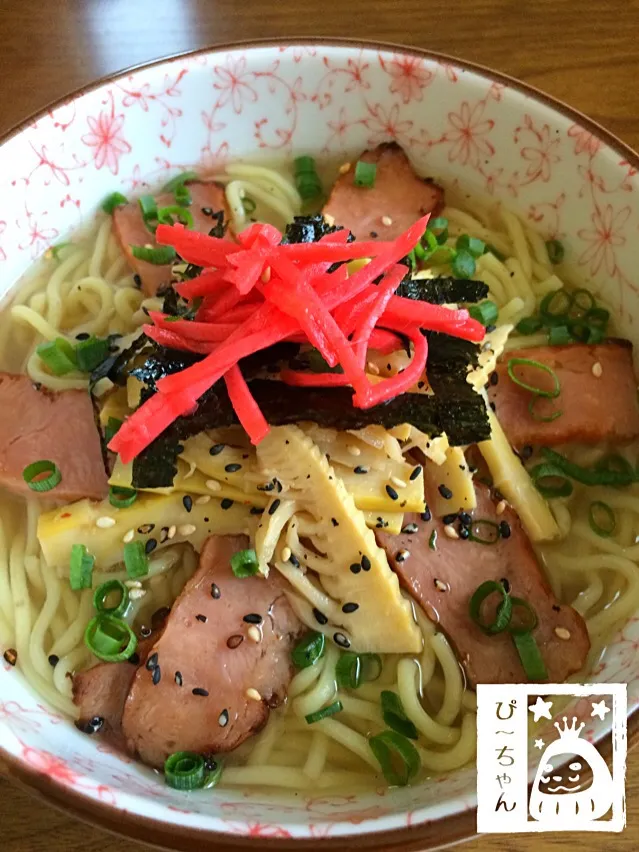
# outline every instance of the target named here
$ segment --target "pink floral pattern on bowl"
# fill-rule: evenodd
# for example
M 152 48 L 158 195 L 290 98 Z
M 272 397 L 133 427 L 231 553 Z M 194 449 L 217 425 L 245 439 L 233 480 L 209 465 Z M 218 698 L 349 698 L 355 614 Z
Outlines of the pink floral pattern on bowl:
M 137 193 L 196 163 L 208 171 L 230 159 L 272 159 L 296 152 L 338 156 L 393 139 L 405 147 L 421 171 L 505 201 L 547 235 L 561 238 L 580 277 L 619 308 L 621 332 L 633 337 L 634 318 L 638 316 L 639 206 L 635 200 L 639 185 L 635 166 L 587 127 L 526 92 L 470 69 L 415 53 L 310 43 L 212 51 L 164 62 L 120 77 L 52 108 L 0 146 L 0 174 L 7 177 L 0 193 L 0 295 L 5 295 L 38 254 L 93 216 L 102 198 L 114 190 Z M 186 795 L 167 789 L 157 775 L 85 736 L 41 704 L 14 668 L 0 666 L 0 747 L 28 767 L 89 798 L 164 823 L 262 838 L 320 838 L 411 826 L 475 807 L 475 772 L 473 767 L 410 789 L 341 796 L 317 795 L 286 800 L 259 792 L 223 790 Z M 639 620 L 634 618 L 626 625 L 596 670 L 596 680 L 629 682 L 629 709 L 639 708 Z M 608 732 L 606 724 L 594 725 L 588 735 L 598 738 Z

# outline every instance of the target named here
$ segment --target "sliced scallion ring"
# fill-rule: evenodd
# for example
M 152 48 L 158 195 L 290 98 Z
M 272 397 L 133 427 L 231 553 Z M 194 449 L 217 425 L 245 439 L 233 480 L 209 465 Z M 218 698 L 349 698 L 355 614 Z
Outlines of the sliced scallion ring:
M 451 260 L 451 268 L 454 276 L 461 279 L 469 279 L 475 274 L 476 268 L 475 258 L 471 252 L 465 249 L 457 250 Z
M 369 738 L 369 745 L 382 770 L 385 778 L 391 786 L 406 786 L 418 773 L 421 767 L 421 760 L 418 752 L 414 745 L 405 737 L 394 731 L 386 731 Z
M 559 453 L 548 448 L 542 448 L 542 453 L 549 463 L 559 469 L 564 477 L 568 477 L 588 486 L 606 485 L 617 486 L 629 485 L 638 478 L 631 465 L 625 460 L 615 463 L 620 466 L 615 469 L 610 456 L 603 460 L 594 468 L 585 468 L 571 461 Z
M 529 632 L 513 633 L 512 638 L 523 668 L 529 681 L 542 681 L 548 679 L 548 673 L 542 656 L 533 634 Z
M 95 562 L 95 557 L 89 553 L 85 545 L 81 544 L 74 544 L 71 548 L 69 582 L 72 590 L 77 591 L 84 589 L 91 588 L 93 569 Z
M 438 245 L 443 245 L 448 239 L 449 234 L 448 231 L 448 219 L 441 217 L 437 217 L 437 218 L 429 220 L 427 230 L 431 232 L 435 235 Z
M 557 239 L 547 240 L 545 244 L 550 262 L 554 265 L 561 263 L 564 257 L 565 252 L 563 244 Z
M 552 422 L 563 415 L 563 409 L 557 409 L 546 414 L 541 414 L 535 409 L 539 402 L 544 398 L 536 395 L 530 399 L 528 406 L 528 411 L 533 419 L 539 422 Z
M 163 192 L 174 192 L 187 182 L 198 180 L 198 174 L 194 171 L 190 171 L 182 172 L 175 176 L 170 180 L 167 183 L 163 188 Z
M 298 669 L 308 668 L 318 662 L 324 655 L 326 647 L 326 639 L 323 633 L 315 632 L 311 632 L 301 639 L 299 643 L 294 648 L 291 655 L 293 663 Z
M 602 501 L 594 501 L 590 503 L 589 512 L 589 523 L 592 530 L 601 537 L 605 538 L 609 537 L 614 533 L 616 526 L 616 517 L 613 509 L 606 503 Z
M 356 689 L 361 685 L 362 669 L 361 658 L 357 653 L 347 652 L 341 655 L 336 665 L 335 671 L 337 684 L 339 688 L 345 688 Z
M 573 486 L 563 469 L 552 463 L 542 463 L 532 468 L 529 472 L 529 474 L 536 488 L 544 497 L 549 499 L 570 496 L 573 491 Z
M 571 305 L 568 314 L 571 319 L 576 320 L 585 318 L 588 314 L 596 305 L 594 297 L 590 291 L 584 288 L 579 288 L 571 293 L 572 299 Z
M 365 162 L 360 160 L 356 164 L 354 172 L 354 182 L 355 186 L 368 188 L 372 189 L 375 185 L 377 170 L 377 165 L 374 163 Z
M 68 341 L 61 337 L 57 337 L 54 341 L 47 341 L 39 344 L 36 348 L 37 354 L 53 375 L 60 376 L 64 375 L 77 369 L 76 354 L 74 347 Z
M 320 710 L 305 716 L 306 722 L 309 724 L 313 724 L 337 713 L 343 711 L 343 706 L 341 701 L 337 700 L 328 706 Z
M 56 487 L 62 480 L 62 476 L 61 472 L 55 463 L 49 460 L 39 460 L 28 465 L 24 468 L 22 476 L 29 488 L 33 491 L 42 493 L 49 491 Z
M 106 662 L 121 662 L 130 658 L 137 648 L 137 639 L 135 634 L 127 623 L 120 619 L 106 614 L 100 614 L 91 620 L 87 626 L 84 636 L 85 646 L 97 657 Z
M 486 245 L 481 239 L 466 234 L 462 234 L 456 241 L 456 249 L 468 251 L 473 257 L 477 258 L 484 254 Z
M 78 342 L 75 348 L 75 353 L 78 369 L 88 373 L 92 372 L 108 357 L 110 350 L 110 344 L 108 339 L 92 336 L 87 339 Z
M 499 313 L 497 305 L 492 300 L 486 300 L 478 304 L 468 306 L 468 309 L 470 316 L 485 326 L 494 325 L 498 318 Z
M 205 785 L 207 772 L 205 760 L 201 755 L 190 752 L 182 751 L 170 755 L 166 760 L 164 766 L 165 781 L 168 786 L 174 789 L 185 791 L 199 789 Z
M 103 211 L 108 214 L 111 215 L 117 207 L 128 204 L 128 200 L 121 192 L 114 192 L 104 200 L 101 206 Z
M 128 577 L 132 579 L 136 579 L 140 577 L 148 575 L 148 558 L 146 553 L 144 544 L 140 541 L 133 541 L 125 544 L 124 549 L 124 562 Z
M 396 693 L 389 690 L 383 690 L 380 696 L 383 718 L 386 725 L 391 729 L 408 738 L 414 740 L 418 739 L 418 734 L 417 729 L 413 722 L 407 717 L 400 698 Z
M 190 211 L 183 206 L 177 205 L 173 205 L 160 208 L 157 212 L 157 219 L 160 224 L 174 225 L 173 217 L 175 217 L 189 229 L 193 229 L 194 225 L 194 221 L 193 216 Z
M 109 501 L 112 506 L 118 509 L 122 509 L 127 508 L 135 502 L 138 496 L 138 492 L 134 489 L 116 486 L 110 486 L 109 493 Z
M 247 549 L 235 553 L 231 558 L 230 562 L 232 570 L 235 576 L 239 578 L 244 578 L 256 575 L 259 570 L 259 561 L 254 549 Z
M 554 370 L 541 362 L 525 358 L 510 358 L 507 363 L 507 372 L 512 381 L 522 388 L 541 397 L 554 398 L 560 395 L 560 384 L 559 379 Z M 514 370 L 519 366 L 533 368 L 542 372 L 550 376 L 554 386 L 552 390 L 547 390 L 528 383 L 516 376 Z
M 570 328 L 565 325 L 558 325 L 556 326 L 552 326 L 549 330 L 548 337 L 550 345 L 562 345 L 574 343 L 574 337 Z
M 121 617 L 125 614 L 129 604 L 129 592 L 124 583 L 116 579 L 103 582 L 95 591 L 93 600 L 95 608 L 98 614 L 109 615 L 115 617 Z M 117 602 L 114 606 L 107 606 L 107 599 L 115 593 L 119 595 Z
M 545 325 L 549 326 L 566 324 L 573 299 L 572 295 L 564 289 L 560 289 L 546 294 L 540 304 L 539 313 L 540 317 Z
M 170 246 L 160 246 L 153 248 L 142 246 L 130 245 L 131 251 L 134 257 L 155 265 L 165 265 L 174 261 L 177 256 L 175 249 Z
M 527 600 L 511 595 L 512 609 L 511 619 L 508 628 L 509 632 L 514 635 L 520 635 L 520 634 L 533 631 L 538 626 L 538 617 L 536 612 L 532 606 Z M 523 614 L 523 621 L 520 617 L 517 624 L 513 624 L 516 618 L 518 613 Z
M 543 326 L 541 319 L 537 317 L 524 317 L 516 326 L 516 331 L 520 334 L 528 336 L 534 334 L 540 330 Z
M 472 521 L 469 531 L 468 540 L 485 545 L 491 545 L 496 544 L 500 537 L 499 524 L 488 519 L 478 519 Z
M 471 597 L 469 604 L 469 614 L 474 623 L 487 635 L 495 635 L 506 630 L 510 622 L 512 614 L 512 599 L 503 584 L 488 579 L 478 587 Z M 495 617 L 492 622 L 486 622 L 482 617 L 482 608 L 485 601 L 494 594 L 500 595 L 501 599 L 496 608 Z

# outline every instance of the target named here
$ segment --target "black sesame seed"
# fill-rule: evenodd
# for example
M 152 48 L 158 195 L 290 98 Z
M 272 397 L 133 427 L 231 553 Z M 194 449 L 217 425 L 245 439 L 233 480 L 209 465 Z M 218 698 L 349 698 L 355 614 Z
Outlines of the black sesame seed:
M 150 523 L 148 524 L 143 524 L 137 528 L 137 532 L 141 535 L 147 535 L 151 533 L 155 528 L 155 524 Z
M 176 671 L 174 675 L 174 679 L 176 684 L 180 687 L 183 685 L 183 679 L 182 675 L 180 671 Z
M 54 667 L 58 664 L 59 660 L 59 656 L 53 654 L 48 656 L 48 661 L 51 666 Z
M 378 237 L 378 233 L 375 231 L 370 231 L 370 237 L 374 239 Z
M 277 478 L 273 478 L 273 483 L 278 493 L 281 493 L 283 487 L 281 482 Z
M 253 506 L 255 507 L 251 507 L 250 512 L 251 515 L 259 515 L 263 514 L 264 509 L 259 507 Z
M 232 507 L 234 501 L 232 499 L 228 498 L 224 498 L 221 502 L 221 507 L 223 510 L 227 510 Z
M 493 387 L 497 385 L 499 380 L 499 376 L 497 372 L 496 371 L 491 374 L 490 379 L 490 383 Z
M 413 481 L 421 475 L 422 471 L 422 467 L 421 465 L 417 465 L 412 471 L 409 478 L 412 482 Z
M 388 495 L 392 500 L 397 500 L 398 498 L 398 494 L 396 490 L 391 486 L 388 484 L 386 484 L 385 488 Z
M 212 446 L 209 451 L 210 455 L 213 456 L 217 455 L 223 451 L 225 447 L 225 444 L 220 443 Z
M 350 570 L 353 574 L 357 574 L 361 571 L 361 567 L 362 567 L 360 563 L 352 563 L 350 566 Z
M 502 578 L 500 581 L 506 593 L 509 593 L 511 589 L 510 581 L 506 578 Z
M 76 339 L 80 341 L 87 340 L 90 338 L 90 334 L 86 332 L 81 332 L 83 333 L 79 333 L 76 335 Z
M 220 714 L 218 718 L 218 723 L 220 727 L 224 727 L 228 724 L 229 718 L 229 714 L 227 709 L 225 708 Z
M 167 527 L 162 527 L 161 530 L 160 539 L 160 543 L 164 543 L 168 540 L 168 536 L 169 528 Z
M 231 649 L 237 648 L 243 642 L 244 638 L 241 634 L 235 634 L 230 636 L 227 642 L 227 647 Z
M 197 696 L 208 697 L 209 693 L 206 689 L 197 687 L 192 689 L 192 694 Z
M 202 207 L 201 210 L 203 214 L 208 216 L 212 215 L 212 208 L 208 207 Z
M 359 604 L 352 602 L 346 602 L 342 607 L 342 612 L 349 614 L 354 612 L 359 609 Z
M 553 611 L 558 612 L 562 611 L 560 606 L 555 604 L 556 605 L 552 605 L 552 607 Z
M 418 389 L 423 389 L 425 386 L 425 382 L 423 381 L 419 381 L 418 384 Z
M 405 561 L 407 557 L 408 553 L 406 550 L 399 550 L 395 555 L 395 561 L 401 563 Z
M 193 503 L 192 497 L 189 495 L 185 495 L 182 500 L 184 507 L 188 514 L 189 513 L 190 513 L 192 509 Z
M 296 556 L 293 554 L 290 555 L 289 561 L 293 566 L 298 568 L 300 567 L 300 563 Z
M 470 535 L 470 530 L 466 527 L 462 526 L 458 531 L 459 538 L 463 540 L 469 539 Z
M 202 623 L 206 623 L 208 619 L 207 618 L 205 615 L 201 614 L 197 614 L 196 617 L 196 619 Z
M 316 608 L 313 608 L 313 614 L 315 618 L 319 624 L 324 625 L 328 622 L 328 618 L 320 611 Z
M 141 289 L 142 281 L 141 277 L 138 273 L 133 275 L 133 279 L 135 286 L 139 289 Z
M 413 534 L 418 532 L 418 525 L 414 523 L 410 523 L 406 525 L 401 530 L 402 534 Z
M 157 545 L 157 540 L 154 538 L 149 538 L 145 545 L 145 553 L 148 555 L 156 549 Z
M 268 512 L 269 515 L 273 515 L 277 510 L 279 507 L 281 502 L 279 498 L 276 498 L 269 507 Z
M 438 490 L 441 496 L 445 499 L 450 499 L 453 497 L 453 493 L 445 484 L 441 484 L 438 486 Z
M 274 482 L 270 482 L 260 486 L 257 486 L 257 490 L 268 492 L 273 491 L 275 487 Z
M 212 583 L 211 588 L 211 596 L 215 599 L 219 599 L 221 596 L 221 592 L 218 586 L 214 583 Z
M 453 523 L 454 523 L 458 516 L 458 514 L 456 513 L 449 513 L 451 514 L 444 515 L 442 519 L 442 520 L 445 525 L 449 525 Z
M 532 456 L 533 452 L 533 447 L 530 445 L 524 445 L 521 450 L 520 454 L 523 460 L 528 460 Z
M 150 671 L 154 670 L 158 664 L 158 653 L 156 652 L 150 655 L 145 664 L 145 668 Z
M 14 648 L 6 649 L 3 655 L 4 660 L 11 666 L 15 666 L 17 662 L 17 652 Z
M 150 627 L 148 627 L 144 626 L 140 628 L 140 636 L 143 638 L 147 638 L 151 635 L 152 631 Z
M 459 515 L 459 520 L 463 526 L 467 527 L 471 526 L 472 522 L 472 518 L 470 514 L 466 512 L 461 512 Z
M 506 539 L 511 536 L 511 527 L 507 521 L 501 521 L 499 524 L 499 532 L 502 538 Z
M 140 657 L 138 653 L 134 652 L 127 660 L 127 662 L 133 665 L 139 665 L 140 661 Z
M 496 406 L 495 402 L 490 402 L 489 405 L 492 411 L 495 412 L 496 412 Z
M 153 670 L 152 677 L 152 681 L 153 685 L 157 685 L 160 681 L 161 677 L 161 669 L 159 665 L 157 665 Z
M 242 465 L 238 463 L 230 463 L 225 466 L 225 471 L 228 473 L 233 473 L 238 471 L 241 470 Z
M 359 465 L 354 468 L 354 473 L 357 474 L 366 474 L 369 472 L 368 468 L 360 465 Z
M 338 527 L 339 526 L 339 522 L 335 519 L 337 518 L 332 517 L 331 520 L 332 524 L 334 527 Z
M 369 558 L 368 556 L 364 554 L 361 559 L 361 568 L 366 572 L 370 571 L 371 567 L 371 563 Z
M 95 716 L 85 722 L 79 721 L 75 723 L 77 728 L 84 734 L 91 735 L 98 733 L 102 728 L 104 724 L 104 718 L 99 716 Z
M 333 637 L 335 643 L 339 646 L 345 648 L 349 648 L 351 644 L 348 638 L 342 633 L 336 632 Z
M 425 510 L 420 516 L 423 521 L 427 522 L 431 520 L 432 516 L 431 512 L 428 506 L 426 506 Z
M 243 622 L 251 624 L 261 624 L 263 620 L 262 616 L 256 613 L 249 613 L 243 617 Z

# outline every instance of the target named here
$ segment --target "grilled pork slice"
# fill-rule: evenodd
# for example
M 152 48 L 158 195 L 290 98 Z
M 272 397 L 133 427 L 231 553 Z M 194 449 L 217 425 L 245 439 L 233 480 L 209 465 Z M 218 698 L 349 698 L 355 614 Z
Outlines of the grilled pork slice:
M 444 206 L 444 191 L 430 179 L 423 179 L 417 175 L 402 148 L 395 143 L 385 143 L 360 155 L 359 160 L 368 163 L 374 163 L 377 167 L 374 186 L 370 188 L 356 186 L 354 182 L 355 168 L 351 167 L 349 171 L 339 177 L 324 208 L 323 214 L 332 216 L 337 224 L 348 228 L 358 240 L 368 240 L 378 238 L 384 240 L 394 240 L 418 219 L 429 212 L 436 215 Z
M 211 536 L 201 552 L 199 567 L 173 606 L 162 636 L 153 648 L 145 666 L 138 668 L 125 704 L 122 726 L 129 750 L 149 765 L 160 768 L 172 752 L 186 750 L 202 753 L 218 753 L 231 751 L 266 724 L 270 710 L 283 702 L 292 675 L 291 652 L 295 639 L 304 628 L 291 609 L 284 593 L 284 581 L 274 574 L 267 579 L 258 576 L 239 579 L 234 576 L 230 564 L 231 556 L 249 546 L 244 536 L 229 537 Z
M 113 221 L 115 233 L 131 267 L 140 276 L 144 293 L 148 296 L 154 296 L 162 285 L 168 284 L 171 279 L 171 264 L 157 265 L 135 258 L 131 250 L 131 245 L 156 247 L 154 237 L 145 224 L 137 200 L 126 205 L 116 208 L 113 214 Z M 192 198 L 191 205 L 187 208 L 193 217 L 195 230 L 208 234 L 218 221 L 215 215 L 223 210 L 225 223 L 229 222 L 229 211 L 227 206 L 223 186 L 214 182 L 197 182 L 187 184 Z M 174 206 L 176 202 L 173 193 L 164 193 L 156 198 L 157 207 Z
M 512 445 L 517 448 L 527 445 L 551 446 L 571 442 L 597 443 L 604 440 L 627 441 L 639 436 L 639 405 L 637 401 L 637 382 L 634 375 L 631 342 L 614 339 L 596 345 L 578 344 L 536 347 L 509 352 L 498 365 L 496 371 L 497 383 L 490 385 L 489 396 L 501 424 Z M 554 371 L 559 381 L 560 395 L 554 399 L 537 399 L 532 417 L 529 408 L 532 393 L 513 382 L 508 373 L 508 362 L 517 358 L 536 360 Z M 513 365 L 512 369 L 517 378 L 534 387 L 552 391 L 553 381 L 550 375 L 530 366 Z M 538 418 L 551 417 L 558 410 L 562 414 L 547 422 Z
M 86 391 L 72 390 L 53 392 L 37 388 L 27 375 L 0 373 L 0 485 L 16 493 L 72 501 L 84 498 L 101 499 L 109 492 L 99 436 L 89 395 Z M 61 483 L 52 491 L 40 492 L 30 490 L 23 478 L 24 467 L 39 460 L 49 460 L 56 464 L 62 475 Z
M 377 536 L 402 584 L 439 625 L 454 646 L 470 684 L 525 682 L 527 678 L 510 635 L 506 633 L 490 636 L 483 633 L 469 616 L 469 602 L 478 585 L 487 580 L 508 580 L 511 594 L 529 602 L 537 614 L 539 623 L 533 633 L 544 660 L 550 682 L 561 682 L 584 665 L 590 644 L 585 624 L 580 615 L 569 606 L 560 605 L 554 596 L 515 513 L 509 508 L 498 515 L 487 487 L 478 483 L 475 519 L 489 520 L 501 525 L 501 536 L 494 545 L 448 537 L 442 520 L 423 521 L 419 515 L 405 516 L 404 530 L 416 528 L 415 532 L 393 536 L 379 531 Z M 475 528 L 476 533 L 484 538 L 495 529 L 480 526 Z M 433 548 L 429 544 L 433 531 L 437 533 Z M 454 522 L 454 529 L 460 530 L 459 522 Z

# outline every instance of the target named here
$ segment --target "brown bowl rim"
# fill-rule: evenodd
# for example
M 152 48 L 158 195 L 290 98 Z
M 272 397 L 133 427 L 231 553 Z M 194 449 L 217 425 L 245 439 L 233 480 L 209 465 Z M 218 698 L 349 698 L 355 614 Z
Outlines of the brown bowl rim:
M 345 844 L 363 852 L 420 852 L 444 848 L 476 836 L 476 808 L 439 819 L 388 831 L 367 831 L 360 834 L 319 839 L 250 837 L 182 826 L 140 816 L 91 799 L 50 779 L 28 767 L 0 746 L 0 771 L 21 788 L 74 817 L 115 834 L 163 849 L 190 852 L 195 848 L 208 852 L 235 852 L 239 849 L 255 849 L 258 844 L 267 852 L 289 852 L 294 848 L 306 852 L 343 852 Z M 68 93 L 15 124 L 0 136 L 0 147 L 24 129 L 57 108 L 104 85 L 122 78 L 136 71 L 204 54 L 260 47 L 310 46 L 343 47 L 402 53 L 437 62 L 448 63 L 477 74 L 533 98 L 591 132 L 639 171 L 639 154 L 605 127 L 569 105 L 529 84 L 485 66 L 444 53 L 391 42 L 338 37 L 283 37 L 224 42 L 166 56 L 103 76 Z M 639 708 L 628 717 L 628 750 L 639 744 Z M 604 757 L 610 758 L 612 739 L 609 735 L 598 745 Z

